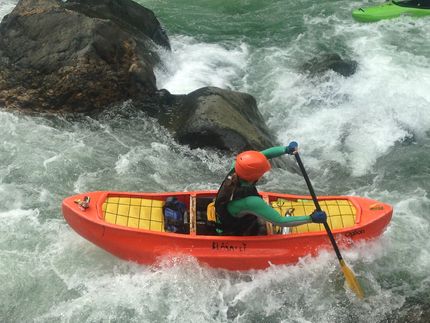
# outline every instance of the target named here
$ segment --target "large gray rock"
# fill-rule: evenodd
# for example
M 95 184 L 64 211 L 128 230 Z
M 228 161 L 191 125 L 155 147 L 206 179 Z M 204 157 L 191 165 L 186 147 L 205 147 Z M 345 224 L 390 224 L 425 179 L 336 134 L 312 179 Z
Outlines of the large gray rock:
M 156 83 L 153 67 L 158 61 L 156 46 L 170 47 L 167 37 L 152 12 L 130 0 L 94 0 L 89 3 L 83 0 L 70 0 L 66 2 L 58 0 L 21 0 L 11 14 L 7 15 L 0 25 L 0 105 L 5 107 L 49 111 L 55 111 L 61 109 L 76 111 L 86 111 L 104 108 L 111 104 L 125 100 L 156 95 Z
M 187 95 L 182 99 L 182 103 L 177 110 L 177 118 L 172 121 L 172 127 L 175 132 L 176 139 L 181 143 L 187 144 L 193 147 L 211 147 L 236 152 L 248 149 L 261 150 L 274 145 L 275 141 L 271 135 L 257 107 L 255 99 L 250 95 L 245 93 L 229 91 L 214 87 L 206 87 L 197 90 Z
M 314 57 L 302 65 L 302 69 L 309 73 L 312 77 L 313 76 L 319 75 L 331 70 L 343 76 L 347 77 L 352 75 L 355 73 L 357 66 L 357 62 L 349 59 L 344 59 L 337 54 L 325 54 L 318 57 Z
M 154 14 L 131 0 L 69 0 L 65 2 L 58 0 L 20 0 L 12 13 L 5 17 L 0 25 L 0 106 L 9 109 L 17 108 L 26 111 L 55 112 L 59 111 L 78 112 L 94 115 L 108 107 L 130 99 L 135 108 L 143 110 L 157 119 L 172 132 L 177 140 L 192 147 L 210 147 L 237 152 L 246 149 L 264 149 L 273 145 L 275 141 L 269 132 L 257 108 L 255 99 L 251 95 L 214 88 L 203 88 L 186 95 L 172 95 L 167 90 L 157 90 L 153 69 L 159 60 L 157 53 L 159 47 L 170 49 L 169 41 Z

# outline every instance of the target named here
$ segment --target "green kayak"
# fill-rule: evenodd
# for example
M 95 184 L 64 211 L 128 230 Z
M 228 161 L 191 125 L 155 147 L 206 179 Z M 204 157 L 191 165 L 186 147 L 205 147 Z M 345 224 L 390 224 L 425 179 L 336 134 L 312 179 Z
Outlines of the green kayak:
M 384 19 L 389 19 L 398 17 L 403 16 L 412 16 L 419 17 L 423 16 L 430 15 L 430 0 L 408 0 L 406 1 L 391 1 L 377 6 L 357 9 L 352 11 L 352 15 L 357 21 L 364 22 L 371 22 L 378 21 Z

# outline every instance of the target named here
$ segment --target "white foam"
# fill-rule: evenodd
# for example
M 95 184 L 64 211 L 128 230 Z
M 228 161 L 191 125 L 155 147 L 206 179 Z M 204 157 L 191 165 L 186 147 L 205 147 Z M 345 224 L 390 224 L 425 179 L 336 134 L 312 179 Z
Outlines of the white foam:
M 306 257 L 293 266 L 273 266 L 265 270 L 242 273 L 209 269 L 188 257 L 163 258 L 158 267 L 139 266 L 116 258 L 80 237 L 63 220 L 60 209 L 61 199 L 73 192 L 104 189 L 165 191 L 217 188 L 233 158 L 216 152 L 178 145 L 158 123 L 138 113 L 125 116 L 112 110 L 98 121 L 89 119 L 72 122 L 18 116 L 0 111 L 0 234 L 1 275 L 9 278 L 2 282 L 0 299 L 7 309 L 5 320 L 65 321 L 135 321 L 154 322 L 175 321 L 240 322 L 260 320 L 307 322 L 360 320 L 374 322 L 386 320 L 392 313 L 405 315 L 405 300 L 425 295 L 430 263 L 428 231 L 430 226 L 428 211 L 430 206 L 426 189 L 416 189 L 399 184 L 398 191 L 385 191 L 384 180 L 363 181 L 354 193 L 394 204 L 393 220 L 384 235 L 376 241 L 362 244 L 342 253 L 348 265 L 355 273 L 367 294 L 365 302 L 358 302 L 347 287 L 333 251 L 329 250 L 314 258 Z M 391 21 L 368 25 L 336 20 L 331 30 L 332 17 L 304 21 L 312 26 L 287 44 L 253 50 L 247 45 L 215 45 L 180 36 L 173 37 L 173 55 L 166 54 L 166 69 L 157 72 L 158 83 L 175 93 L 186 93 L 204 85 L 230 87 L 254 94 L 270 126 L 285 144 L 294 138 L 298 141 L 309 165 L 318 169 L 334 159 L 357 176 L 370 172 L 377 158 L 386 155 L 392 147 L 405 138 L 423 138 L 429 129 L 429 59 L 424 53 L 428 43 L 417 44 L 419 37 L 404 38 L 416 32 L 429 35 L 428 19 Z M 355 76 L 345 78 L 330 72 L 318 78 L 309 78 L 299 72 L 297 67 L 301 61 L 318 54 L 315 50 L 321 43 L 317 40 L 345 36 L 348 48 L 359 65 Z M 302 177 L 275 169 L 269 176 L 268 189 L 290 191 L 300 185 L 306 190 Z M 349 187 L 339 179 L 330 188 Z M 1 1 L 0 16 L 5 4 L 17 3 Z M 409 175 L 404 168 L 398 178 Z M 394 33 L 403 40 L 397 43 Z
M 278 133 L 279 142 L 287 143 L 291 140 L 298 140 L 306 155 L 312 155 L 312 167 L 319 168 L 328 161 L 335 161 L 349 168 L 354 176 L 360 176 L 370 172 L 377 159 L 385 154 L 397 143 L 416 136 L 423 136 L 430 128 L 430 77 L 427 72 L 430 65 L 428 57 L 410 50 L 396 51 L 387 23 L 383 22 L 376 24 L 350 24 L 336 17 L 307 17 L 307 22 L 311 28 L 305 34 L 301 34 L 287 47 L 269 47 L 252 51 L 244 44 L 229 50 L 218 45 L 199 43 L 191 37 L 175 36 L 172 40 L 173 52 L 163 54 L 164 71 L 161 66 L 157 73 L 159 87 L 164 87 L 175 93 L 186 93 L 206 85 L 220 86 L 258 94 L 259 108 L 267 118 L 270 128 Z M 334 35 L 345 39 L 354 54 L 350 57 L 358 62 L 358 69 L 353 76 L 346 78 L 333 72 L 312 79 L 303 74 L 297 66 L 305 60 L 319 54 L 305 54 L 307 47 L 314 46 L 315 37 L 329 38 Z M 398 27 L 405 35 L 412 29 L 422 29 L 423 35 L 428 28 L 425 23 L 420 20 L 411 22 L 398 22 Z M 333 29 L 327 29 L 327 22 L 336 19 Z M 248 70 L 247 78 L 243 77 L 243 70 Z
M 356 26 L 342 29 L 345 36 L 351 38 L 349 42 L 355 54 L 352 58 L 358 62 L 358 69 L 353 76 L 346 78 L 333 72 L 328 72 L 320 77 L 310 78 L 299 72 L 295 66 L 288 66 L 290 58 L 295 56 L 294 52 L 304 50 L 293 47 L 286 49 L 280 48 L 276 54 L 269 50 L 267 61 L 275 66 L 267 66 L 269 73 L 265 80 L 273 79 L 263 97 L 271 100 L 261 106 L 269 116 L 268 123 L 274 129 L 278 129 L 278 136 L 281 142 L 287 143 L 291 140 L 298 140 L 306 154 L 316 157 L 312 166 L 320 169 L 322 165 L 317 159 L 325 163 L 332 160 L 348 166 L 354 175 L 359 176 L 371 171 L 377 159 L 387 153 L 395 144 L 408 138 L 424 136 L 430 128 L 430 76 L 428 72 L 430 59 L 410 52 L 396 52 L 386 34 L 379 30 L 386 27 L 373 25 L 361 31 Z M 404 32 L 411 27 L 406 24 Z
M 163 64 L 157 68 L 156 72 L 158 88 L 164 88 L 175 94 L 185 94 L 205 86 L 214 86 L 224 88 L 233 88 L 232 82 L 236 79 L 238 74 L 243 74 L 248 52 L 247 46 L 243 43 L 230 48 L 225 47 L 219 44 L 201 43 L 190 37 L 186 36 L 175 36 L 171 38 L 172 52 L 162 52 Z
M 9 0 L 2 0 L 0 3 L 0 21 L 4 16 L 12 11 L 18 1 L 16 0 L 15 1 Z

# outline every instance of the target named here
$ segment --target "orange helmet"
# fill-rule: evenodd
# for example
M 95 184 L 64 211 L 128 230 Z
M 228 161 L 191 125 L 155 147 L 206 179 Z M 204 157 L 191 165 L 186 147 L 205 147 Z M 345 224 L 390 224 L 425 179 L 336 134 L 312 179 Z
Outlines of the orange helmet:
M 240 178 L 249 182 L 255 182 L 261 178 L 264 174 L 271 169 L 271 165 L 265 155 L 258 151 L 246 151 L 239 154 L 236 159 L 235 168 L 236 173 Z

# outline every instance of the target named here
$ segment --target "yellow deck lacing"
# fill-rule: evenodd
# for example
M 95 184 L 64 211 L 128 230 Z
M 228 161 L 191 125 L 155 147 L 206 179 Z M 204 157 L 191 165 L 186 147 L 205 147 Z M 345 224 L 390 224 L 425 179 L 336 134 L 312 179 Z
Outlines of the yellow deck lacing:
M 164 220 L 162 207 L 164 206 L 164 201 L 140 198 L 120 197 L 108 197 L 103 204 L 102 209 L 105 222 L 127 227 L 144 229 L 153 231 L 164 232 Z
M 327 221 L 331 229 L 341 229 L 351 227 L 355 224 L 356 213 L 356 209 L 350 201 L 345 199 L 339 200 L 330 200 L 318 201 L 322 209 L 327 215 Z M 310 215 L 315 210 L 315 206 L 312 200 L 302 200 L 304 199 L 294 200 L 279 199 L 271 203 L 271 206 L 279 213 L 284 216 L 288 209 L 295 209 L 291 216 L 299 216 Z M 325 230 L 322 224 L 311 223 L 290 228 L 290 232 L 293 233 L 316 232 Z M 274 227 L 274 233 L 281 228 L 278 227 Z
M 153 199 L 122 197 L 109 196 L 103 204 L 102 208 L 104 220 L 109 223 L 127 227 L 143 229 L 160 232 L 164 232 L 164 224 L 163 209 L 164 201 Z M 341 229 L 351 227 L 355 224 L 356 213 L 356 209 L 350 201 L 345 199 L 329 200 L 319 201 L 321 207 L 327 214 L 327 221 L 331 229 Z M 298 216 L 309 215 L 316 209 L 312 200 L 305 200 L 301 199 L 297 200 L 278 199 L 272 202 L 271 206 L 282 215 L 285 215 L 288 209 L 295 209 L 291 216 Z M 299 233 L 323 231 L 324 227 L 320 224 L 311 223 L 290 228 L 290 233 Z M 273 227 L 275 233 L 279 231 L 280 227 Z

